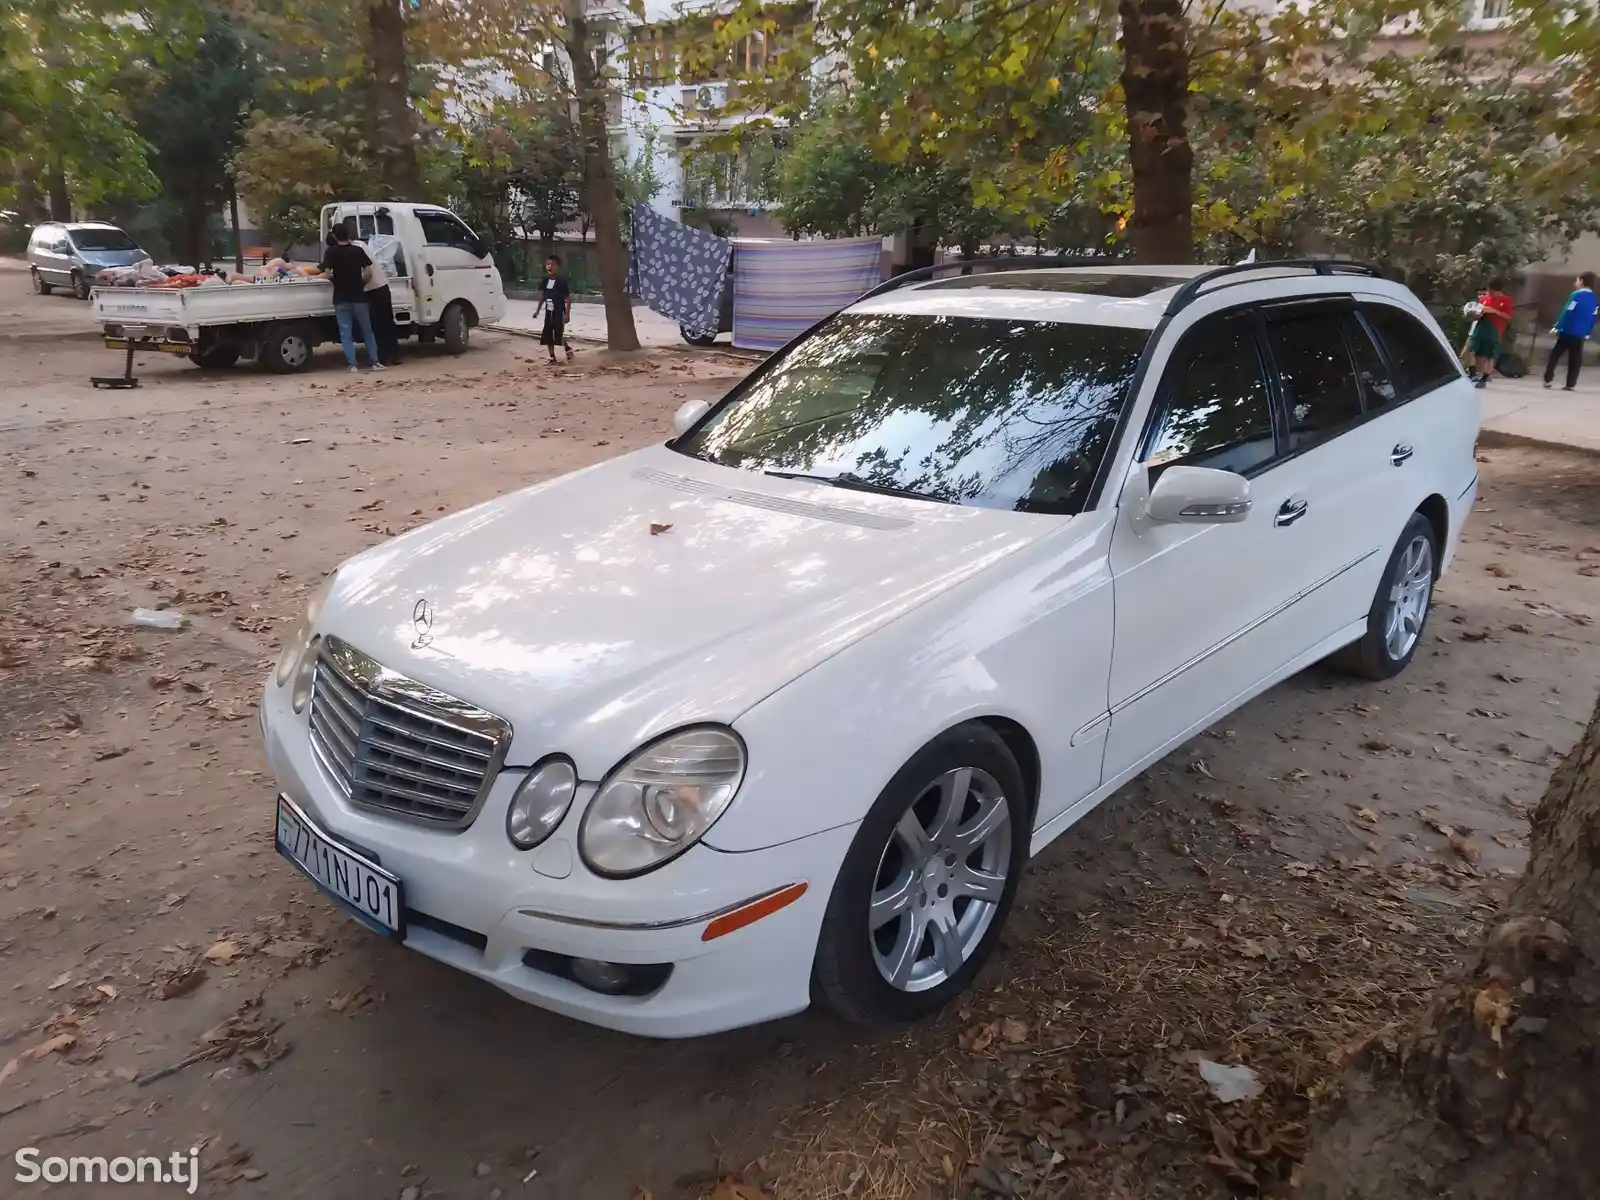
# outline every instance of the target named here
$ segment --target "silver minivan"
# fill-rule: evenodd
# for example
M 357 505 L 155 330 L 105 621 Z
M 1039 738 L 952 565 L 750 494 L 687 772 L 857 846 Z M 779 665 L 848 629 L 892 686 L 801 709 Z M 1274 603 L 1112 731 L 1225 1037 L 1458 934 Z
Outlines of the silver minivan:
M 131 265 L 150 256 L 125 231 L 113 225 L 94 222 L 72 223 L 45 222 L 36 227 L 31 236 L 27 254 L 34 291 L 45 296 L 57 287 L 70 290 L 81 299 L 88 299 L 95 275 L 105 268 Z

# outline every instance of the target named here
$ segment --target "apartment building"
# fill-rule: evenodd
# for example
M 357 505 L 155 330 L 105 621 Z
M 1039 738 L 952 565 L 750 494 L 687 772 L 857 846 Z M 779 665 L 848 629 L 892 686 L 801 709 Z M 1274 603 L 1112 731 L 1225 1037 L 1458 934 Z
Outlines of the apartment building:
M 752 33 L 726 54 L 712 52 L 715 16 L 712 4 L 686 5 L 676 0 L 645 0 L 641 19 L 613 0 L 595 0 L 591 12 L 612 18 L 615 28 L 608 49 L 609 68 L 619 81 L 608 112 L 616 157 L 632 163 L 648 157 L 662 186 L 650 204 L 664 215 L 741 236 L 785 236 L 777 217 L 772 183 L 785 142 L 781 131 L 753 130 L 736 147 L 728 144 L 751 117 L 722 115 L 735 77 L 758 72 L 783 48 L 784 30 L 797 26 L 810 10 L 807 4 L 774 4 L 770 13 L 777 26 L 776 34 Z

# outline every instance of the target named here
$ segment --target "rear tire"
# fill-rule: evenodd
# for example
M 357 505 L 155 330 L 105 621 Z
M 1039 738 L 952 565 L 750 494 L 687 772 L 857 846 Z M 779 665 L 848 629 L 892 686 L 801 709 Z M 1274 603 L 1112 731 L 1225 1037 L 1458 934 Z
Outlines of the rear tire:
M 468 347 L 470 332 L 470 324 L 465 306 L 458 302 L 447 307 L 440 323 L 440 329 L 447 353 L 457 355 L 464 353 Z
M 995 947 L 1028 857 L 1032 810 L 1021 771 L 1003 740 L 987 726 L 972 722 L 943 733 L 918 751 L 884 788 L 858 830 L 834 884 L 819 937 L 813 968 L 813 994 L 846 1021 L 869 1026 L 903 1023 L 934 1013 L 966 990 Z
M 1439 556 L 1433 525 L 1422 513 L 1413 513 L 1389 559 L 1369 611 L 1366 634 L 1334 654 L 1329 663 L 1350 674 L 1374 680 L 1392 679 L 1408 666 L 1419 647 L 1431 606 L 1432 592 Z
M 80 300 L 86 301 L 90 299 L 93 283 L 80 272 L 74 271 L 72 275 L 72 290 L 75 297 Z
M 680 324 L 680 335 L 686 343 L 698 347 L 709 347 L 715 345 L 717 334 L 704 334 L 691 332 L 688 328 Z
M 315 342 L 313 335 L 305 326 L 298 324 L 285 324 L 270 328 L 261 340 L 259 360 L 270 373 L 285 374 L 303 372 L 309 367 Z
M 53 285 L 45 281 L 37 268 L 30 268 L 34 293 L 43 296 L 50 296 L 53 291 Z

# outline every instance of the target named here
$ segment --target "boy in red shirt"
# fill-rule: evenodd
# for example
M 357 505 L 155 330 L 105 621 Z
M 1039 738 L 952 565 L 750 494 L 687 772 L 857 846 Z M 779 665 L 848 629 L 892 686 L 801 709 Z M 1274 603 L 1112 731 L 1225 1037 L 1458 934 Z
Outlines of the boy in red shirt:
M 1500 352 L 1501 340 L 1513 314 L 1514 304 L 1510 296 L 1504 292 L 1504 280 L 1498 276 L 1490 280 L 1485 290 L 1480 294 L 1476 303 L 1477 317 L 1468 340 L 1468 353 L 1475 361 L 1477 387 L 1484 388 L 1493 374 Z

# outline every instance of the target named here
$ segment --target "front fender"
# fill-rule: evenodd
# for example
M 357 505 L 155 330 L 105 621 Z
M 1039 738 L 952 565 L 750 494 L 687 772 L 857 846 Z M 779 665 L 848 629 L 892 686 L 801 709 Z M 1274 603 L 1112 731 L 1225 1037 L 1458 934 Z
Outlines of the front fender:
M 1073 746 L 1073 736 L 1105 714 L 1114 616 L 1107 555 L 1111 525 L 1109 515 L 1087 514 L 819 664 L 747 711 L 734 724 L 747 743 L 750 767 L 738 799 L 706 836 L 707 845 L 729 852 L 756 850 L 862 820 L 888 781 L 918 749 L 947 729 L 972 719 L 999 718 L 1021 727 L 1038 750 L 1040 795 L 1035 821 L 1045 821 L 1099 786 L 1104 731 Z

